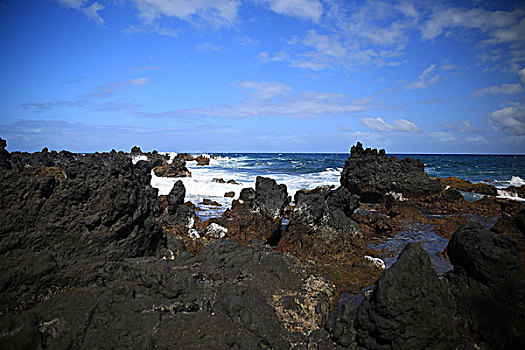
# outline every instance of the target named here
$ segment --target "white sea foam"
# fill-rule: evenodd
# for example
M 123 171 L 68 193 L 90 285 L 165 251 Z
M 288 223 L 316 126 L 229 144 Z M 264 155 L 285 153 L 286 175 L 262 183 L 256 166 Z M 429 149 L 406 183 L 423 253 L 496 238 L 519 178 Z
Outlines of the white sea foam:
M 510 184 L 511 186 L 520 187 L 523 185 L 525 185 L 525 180 L 517 176 L 512 176 L 511 181 L 510 179 Z
M 382 259 L 369 256 L 365 256 L 364 258 L 369 261 L 375 266 L 379 268 L 384 269 L 386 268 L 385 262 Z
M 148 161 L 148 157 L 147 156 L 142 154 L 137 154 L 139 155 L 132 155 L 132 163 L 134 164 L 138 163 L 138 162 L 143 160 L 144 161 Z
M 520 197 L 519 197 L 517 193 L 498 189 L 497 192 L 498 195 L 497 196 L 498 198 L 509 199 L 518 201 L 523 202 L 525 202 L 525 199 Z

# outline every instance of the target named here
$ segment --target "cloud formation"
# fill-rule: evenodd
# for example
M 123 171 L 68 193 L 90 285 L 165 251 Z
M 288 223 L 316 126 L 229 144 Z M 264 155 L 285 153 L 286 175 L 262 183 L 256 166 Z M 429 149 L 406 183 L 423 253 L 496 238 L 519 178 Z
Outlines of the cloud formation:
M 397 119 L 393 120 L 392 124 L 385 121 L 379 117 L 375 118 L 371 117 L 366 117 L 361 120 L 361 123 L 371 129 L 381 132 L 392 132 L 396 131 L 401 132 L 419 132 L 420 130 L 415 123 L 405 119 Z
M 316 0 L 253 0 L 257 3 L 265 4 L 267 6 L 276 13 L 293 17 L 307 20 L 311 20 L 318 23 L 323 13 L 323 7 L 320 1 Z
M 98 25 L 104 25 L 104 19 L 99 15 L 99 11 L 103 10 L 105 7 L 94 1 L 91 5 L 87 5 L 87 0 L 53 0 L 56 2 L 67 8 L 73 9 L 81 12 L 85 15 L 91 20 Z
M 500 85 L 496 85 L 481 89 L 474 91 L 474 95 L 478 96 L 482 96 L 488 94 L 495 95 L 502 94 L 509 95 L 516 94 L 520 93 L 524 91 L 523 86 L 520 84 L 504 84 Z
M 439 78 L 439 74 L 435 73 L 435 64 L 432 65 L 424 69 L 424 71 L 419 75 L 417 79 L 406 86 L 405 89 L 411 90 L 416 89 L 426 89 L 428 86 L 437 82 Z
M 525 135 L 525 105 L 517 103 L 510 106 L 505 107 L 501 109 L 494 111 L 490 114 L 490 120 L 493 125 L 499 130 L 507 134 L 512 135 Z
M 323 93 L 311 91 L 287 96 L 293 89 L 289 86 L 280 82 L 246 81 L 235 84 L 240 87 L 249 90 L 249 98 L 245 99 L 233 104 L 222 104 L 186 109 L 177 109 L 160 113 L 136 113 L 140 116 L 158 118 L 190 119 L 199 117 L 222 118 L 274 117 L 311 118 L 324 116 L 347 115 L 368 110 L 372 105 L 372 98 L 353 99 L 343 94 Z

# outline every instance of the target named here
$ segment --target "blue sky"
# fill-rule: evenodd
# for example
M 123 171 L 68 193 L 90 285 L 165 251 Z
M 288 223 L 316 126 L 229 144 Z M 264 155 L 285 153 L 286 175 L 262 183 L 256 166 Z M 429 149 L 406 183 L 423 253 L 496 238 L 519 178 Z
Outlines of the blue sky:
M 345 152 L 359 140 L 366 146 L 383 148 L 392 153 L 525 153 L 525 5 L 520 1 L 460 1 L 215 0 L 0 0 L 0 137 L 8 140 L 8 150 L 36 151 L 45 147 L 82 152 L 130 149 L 135 144 L 146 150 L 189 152 Z

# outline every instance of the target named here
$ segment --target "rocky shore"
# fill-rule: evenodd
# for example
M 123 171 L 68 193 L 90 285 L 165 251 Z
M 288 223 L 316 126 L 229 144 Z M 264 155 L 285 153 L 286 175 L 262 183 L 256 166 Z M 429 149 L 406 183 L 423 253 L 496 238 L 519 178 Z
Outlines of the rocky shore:
M 209 157 L 194 158 L 183 154 L 171 159 L 156 152 L 144 153 L 136 146 L 129 153 L 115 152 L 84 155 L 44 150 L 32 154 L 6 151 L 7 143 L 0 138 L 0 349 L 137 349 L 229 349 L 516 349 L 525 347 L 525 206 L 518 202 L 496 198 L 497 190 L 489 185 L 472 184 L 456 178 L 436 179 L 428 177 L 420 160 L 388 157 L 383 150 L 364 149 L 360 143 L 352 147 L 337 188 L 325 187 L 298 191 L 292 199 L 286 186 L 266 177 L 257 177 L 255 189 L 245 188 L 221 217 L 200 221 L 181 181 L 176 182 L 168 196 L 160 196 L 151 185 L 151 175 L 176 177 L 190 176 L 185 161 L 196 160 L 201 167 L 209 164 Z M 429 254 L 418 243 L 408 243 L 388 270 L 370 243 L 385 242 L 413 223 L 433 225 L 435 233 L 450 241 L 442 255 L 454 268 L 441 276 L 434 271 Z M 486 196 L 476 201 L 466 201 L 462 192 L 482 193 Z M 495 221 L 495 225 L 480 225 L 484 217 Z

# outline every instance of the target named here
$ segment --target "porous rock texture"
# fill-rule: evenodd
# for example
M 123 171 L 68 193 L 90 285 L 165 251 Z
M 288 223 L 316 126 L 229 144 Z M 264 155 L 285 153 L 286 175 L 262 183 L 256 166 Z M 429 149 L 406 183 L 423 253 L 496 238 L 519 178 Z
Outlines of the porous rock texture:
M 457 315 L 462 328 L 466 329 L 466 336 L 474 339 L 480 344 L 487 344 L 494 349 L 510 349 L 525 348 L 525 276 L 520 257 L 520 248 L 514 240 L 504 235 L 489 231 L 479 224 L 475 223 L 469 223 L 459 228 L 454 234 L 447 247 L 447 252 L 454 269 L 448 273 L 447 278 L 451 283 L 457 306 Z
M 320 187 L 310 191 L 302 190 L 298 191 L 295 196 L 295 207 L 292 213 L 291 219 L 286 231 L 280 241 L 279 246 L 282 250 L 289 251 L 299 256 L 307 256 L 317 259 L 324 259 L 341 254 L 349 254 L 360 235 L 357 225 L 350 217 L 359 204 L 358 196 L 351 194 L 344 186 L 333 190 L 327 187 Z
M 289 204 L 290 200 L 287 193 L 286 185 L 278 184 L 272 179 L 259 176 L 256 179 L 255 190 L 251 188 L 245 188 L 241 190 L 238 200 L 233 200 L 231 209 L 227 210 L 221 218 L 209 220 L 229 229 L 228 230 L 228 237 L 238 241 L 248 243 L 253 239 L 257 239 L 269 244 L 275 245 L 279 242 L 281 235 L 281 222 L 285 206 Z
M 189 229 L 193 228 L 196 221 L 195 211 L 190 207 L 185 205 L 185 195 L 186 191 L 183 182 L 179 180 L 173 186 L 167 197 L 167 207 L 161 215 L 159 219 L 162 225 L 175 230 L 179 234 L 186 234 Z
M 450 349 L 454 347 L 458 338 L 453 319 L 454 313 L 454 303 L 445 283 L 439 279 L 437 273 L 432 269 L 429 256 L 419 244 L 409 243 L 401 253 L 396 263 L 382 274 L 376 283 L 375 289 L 369 301 L 363 302 L 359 307 L 356 320 L 357 340 L 358 348 L 369 349 Z
M 162 231 L 153 218 L 153 205 L 158 192 L 149 185 L 151 168 L 144 161 L 133 166 L 129 158 L 116 153 L 98 155 L 74 156 L 48 153 L 44 157 L 40 154 L 28 162 L 29 166 L 0 171 L 0 210 L 3 214 L 0 229 L 0 253 L 1 259 L 0 304 L 3 310 L 22 309 L 45 299 L 59 291 L 90 283 L 96 276 L 95 270 L 108 261 L 114 261 L 128 257 L 151 255 L 164 245 L 165 239 Z M 37 163 L 40 158 L 47 160 L 57 158 L 51 163 Z M 57 165 L 61 167 L 58 172 L 45 171 L 50 168 L 57 169 Z
M 348 189 L 352 193 L 359 195 L 362 202 L 381 202 L 385 195 L 390 192 L 399 193 L 408 198 L 414 197 L 425 196 L 441 191 L 441 185 L 439 179 L 430 179 L 424 170 L 424 164 L 419 160 L 411 158 L 407 158 L 400 160 L 392 156 L 390 157 L 386 156 L 385 151 L 367 148 L 363 149 L 362 145 L 359 141 L 356 145 L 351 147 L 351 155 L 345 164 L 341 178 L 341 185 Z

